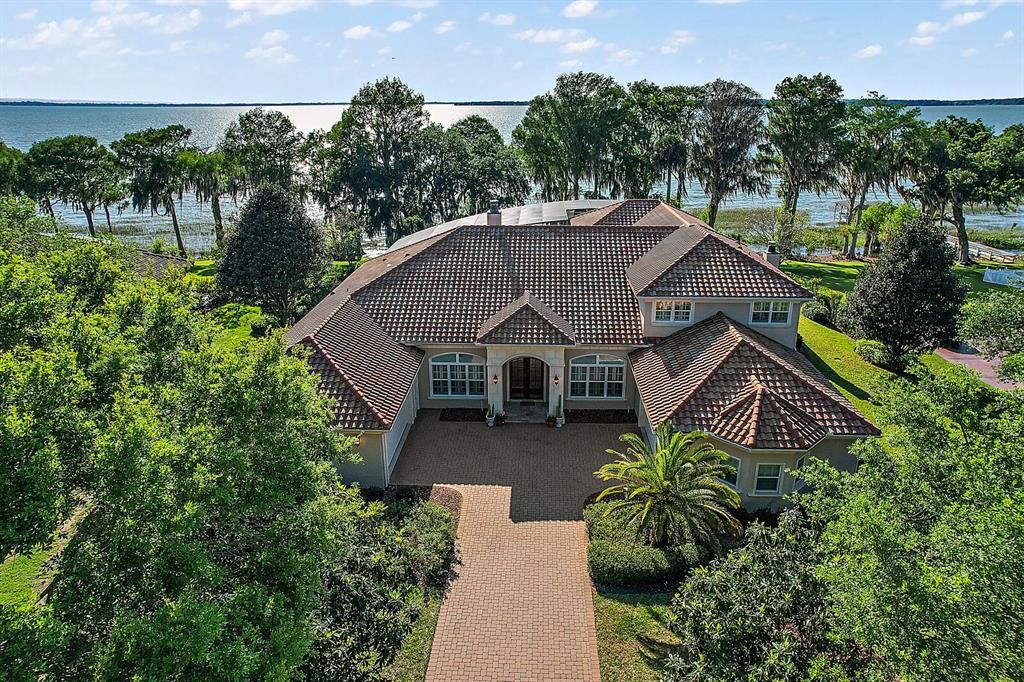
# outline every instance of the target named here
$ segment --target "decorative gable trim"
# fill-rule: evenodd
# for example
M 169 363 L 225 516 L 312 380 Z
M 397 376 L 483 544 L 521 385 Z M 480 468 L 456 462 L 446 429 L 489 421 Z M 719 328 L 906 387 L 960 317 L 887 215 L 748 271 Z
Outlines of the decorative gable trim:
M 560 316 L 542 301 L 534 296 L 527 290 L 486 320 L 478 330 L 476 342 L 481 344 L 538 345 L 575 345 L 576 337 L 573 325 Z

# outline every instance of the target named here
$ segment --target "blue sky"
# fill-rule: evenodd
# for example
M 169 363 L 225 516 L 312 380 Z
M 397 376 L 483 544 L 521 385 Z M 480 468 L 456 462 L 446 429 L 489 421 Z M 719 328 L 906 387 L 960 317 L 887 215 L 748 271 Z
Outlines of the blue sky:
M 100 0 L 76 2 L 7 0 L 0 7 L 0 97 L 118 101 L 346 101 L 364 83 L 386 75 L 399 76 L 432 101 L 527 99 L 550 88 L 559 72 L 582 69 L 610 74 L 623 82 L 644 78 L 660 83 L 701 83 L 719 77 L 743 81 L 767 95 L 785 75 L 823 71 L 835 75 L 851 98 L 874 89 L 895 98 L 973 98 L 1024 96 L 1024 4 L 1019 0 L 931 0 L 904 2 L 710 0 L 685 2 L 623 2 L 584 0 L 553 2 L 464 2 L 441 0 Z

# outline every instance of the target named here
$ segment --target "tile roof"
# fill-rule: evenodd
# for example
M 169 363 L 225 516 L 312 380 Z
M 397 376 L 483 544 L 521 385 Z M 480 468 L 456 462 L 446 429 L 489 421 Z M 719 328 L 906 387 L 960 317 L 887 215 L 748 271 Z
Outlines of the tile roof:
M 416 377 L 424 354 L 421 350 L 404 346 L 392 340 L 356 302 L 349 300 L 324 321 L 323 325 L 300 340 L 299 344 L 311 349 L 309 363 L 312 371 L 320 375 L 319 390 L 334 401 L 335 427 L 347 430 L 386 430 L 392 426 Z
M 878 433 L 803 355 L 765 337 L 719 313 L 630 355 L 635 380 L 649 418 L 654 425 L 670 419 L 682 431 L 702 430 L 746 447 L 770 449 L 806 449 L 826 435 L 868 436 Z
M 477 342 L 483 344 L 573 345 L 575 341 L 575 331 L 571 323 L 565 320 L 539 299 L 526 291 L 483 323 L 478 331 Z
M 680 228 L 631 266 L 627 274 L 637 296 L 662 296 L 727 298 L 733 297 L 787 298 L 810 299 L 813 295 L 760 256 L 727 238 L 699 225 L 693 225 Z

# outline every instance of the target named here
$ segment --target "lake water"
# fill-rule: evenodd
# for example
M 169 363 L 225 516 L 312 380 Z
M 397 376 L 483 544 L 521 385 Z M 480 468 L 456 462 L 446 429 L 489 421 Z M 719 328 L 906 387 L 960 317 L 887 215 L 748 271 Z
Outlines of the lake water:
M 106 145 L 131 131 L 180 123 L 191 129 L 193 143 L 206 147 L 215 145 L 230 122 L 251 107 L 143 107 L 94 105 L 90 106 L 0 106 L 0 137 L 6 144 L 25 150 L 36 142 L 50 137 L 73 134 L 91 135 Z M 526 112 L 524 106 L 435 105 L 426 105 L 431 120 L 446 126 L 473 113 L 489 119 L 507 140 Z M 921 118 L 930 122 L 951 115 L 979 118 L 998 132 L 1013 123 L 1024 123 L 1024 106 L 993 105 L 989 106 L 938 106 L 921 108 Z M 113 218 L 115 232 L 139 244 L 149 245 L 157 236 L 173 244 L 169 217 L 126 212 Z M 188 248 L 195 250 L 207 250 L 213 243 L 212 218 L 208 207 L 201 206 L 189 197 L 184 197 L 179 215 Z M 302 132 L 329 128 L 340 119 L 346 105 L 302 105 L 297 106 L 268 107 L 284 112 Z M 813 222 L 825 224 L 835 221 L 838 196 L 808 193 L 800 197 L 799 208 L 809 210 Z M 1008 214 L 975 213 L 968 216 L 968 226 L 981 229 L 1024 224 L 1024 207 Z M 773 194 L 769 197 L 739 196 L 726 202 L 725 208 L 741 208 L 778 205 Z M 696 210 L 707 202 L 698 185 L 690 183 L 684 205 Z M 85 230 L 84 214 L 61 208 L 62 218 L 77 228 Z M 235 209 L 229 204 L 224 208 L 229 215 Z M 871 199 L 884 200 L 883 195 Z

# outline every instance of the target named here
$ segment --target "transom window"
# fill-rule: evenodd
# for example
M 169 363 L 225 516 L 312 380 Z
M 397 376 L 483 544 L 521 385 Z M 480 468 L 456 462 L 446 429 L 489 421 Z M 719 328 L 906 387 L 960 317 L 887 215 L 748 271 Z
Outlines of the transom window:
M 779 464 L 758 463 L 756 468 L 755 481 L 755 493 L 760 494 L 777 494 L 781 493 L 781 489 L 783 465 Z
M 624 360 L 613 356 L 597 355 L 590 355 L 570 359 L 570 398 L 581 398 L 619 399 L 624 396 Z
M 729 455 L 726 463 L 733 469 L 731 473 L 725 475 L 722 480 L 735 489 L 737 488 L 741 462 L 738 458 L 730 456 Z
M 767 301 L 755 301 L 752 306 L 751 320 L 752 324 L 762 324 L 785 325 L 789 324 L 791 307 L 791 302 Z
M 692 315 L 692 303 L 688 301 L 676 300 L 670 300 L 668 301 L 660 300 L 655 302 L 655 322 L 673 323 L 690 322 Z
M 433 357 L 430 362 L 431 368 L 431 395 L 441 397 L 471 397 L 476 398 L 485 396 L 485 362 L 483 358 L 474 355 L 462 353 L 450 353 Z

